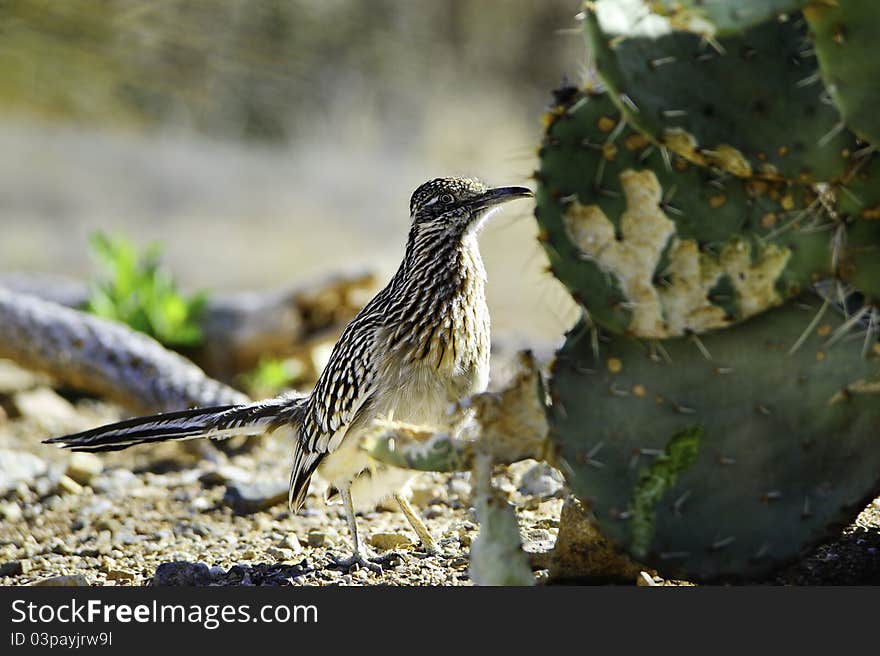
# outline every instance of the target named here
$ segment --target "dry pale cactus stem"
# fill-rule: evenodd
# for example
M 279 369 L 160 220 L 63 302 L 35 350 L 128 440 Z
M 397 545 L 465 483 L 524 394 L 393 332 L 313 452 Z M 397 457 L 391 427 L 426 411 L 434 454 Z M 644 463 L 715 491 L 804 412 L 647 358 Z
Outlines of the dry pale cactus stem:
M 450 413 L 448 425 L 440 427 L 415 426 L 398 422 L 380 422 L 373 433 L 366 436 L 361 446 L 374 459 L 387 465 L 424 471 L 473 471 L 473 502 L 481 530 L 471 549 L 470 576 L 477 585 L 535 585 L 527 554 L 523 550 L 515 511 L 491 483 L 493 466 L 528 459 L 549 460 L 552 453 L 546 420 L 544 387 L 538 367 L 530 353 L 524 352 L 518 355 L 518 369 L 510 383 L 501 391 L 476 394 L 463 401 Z

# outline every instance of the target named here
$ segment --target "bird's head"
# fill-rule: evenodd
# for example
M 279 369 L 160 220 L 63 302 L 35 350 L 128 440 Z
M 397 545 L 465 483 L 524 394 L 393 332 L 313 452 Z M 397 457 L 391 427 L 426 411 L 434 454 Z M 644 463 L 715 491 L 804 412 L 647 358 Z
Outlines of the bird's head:
M 412 195 L 410 203 L 410 212 L 414 228 L 442 232 L 451 237 L 456 236 L 461 237 L 470 232 L 479 229 L 483 221 L 495 208 L 510 200 L 533 196 L 532 192 L 528 188 L 515 186 L 490 188 L 480 181 L 472 178 L 447 177 L 430 180 L 418 187 Z

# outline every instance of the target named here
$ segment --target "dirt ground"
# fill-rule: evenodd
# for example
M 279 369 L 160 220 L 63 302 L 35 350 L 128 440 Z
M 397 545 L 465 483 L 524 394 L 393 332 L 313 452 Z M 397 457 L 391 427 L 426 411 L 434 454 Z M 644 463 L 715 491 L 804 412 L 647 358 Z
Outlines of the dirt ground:
M 469 475 L 422 474 L 414 485 L 411 499 L 442 546 L 442 556 L 424 554 L 402 514 L 389 506 L 359 517 L 359 527 L 376 554 L 392 554 L 379 573 L 360 568 L 345 570 L 333 561 L 349 555 L 349 538 L 341 507 L 324 503 L 322 482 L 313 485 L 305 512 L 294 517 L 285 509 L 289 451 L 286 444 L 266 438 L 246 453 L 226 455 L 199 442 L 134 449 L 100 456 L 76 455 L 39 444 L 44 437 L 78 430 L 118 418 L 119 410 L 110 404 L 56 393 L 38 378 L 5 363 L 0 367 L 0 584 L 173 585 L 469 585 L 468 550 L 479 529 L 469 505 Z M 495 481 L 516 509 L 525 550 L 532 552 L 537 582 L 545 582 L 549 573 L 544 567 L 556 539 L 565 490 L 559 473 L 543 464 L 525 460 L 500 472 Z M 768 582 L 778 584 L 880 584 L 880 503 L 878 499 L 835 541 L 821 547 Z

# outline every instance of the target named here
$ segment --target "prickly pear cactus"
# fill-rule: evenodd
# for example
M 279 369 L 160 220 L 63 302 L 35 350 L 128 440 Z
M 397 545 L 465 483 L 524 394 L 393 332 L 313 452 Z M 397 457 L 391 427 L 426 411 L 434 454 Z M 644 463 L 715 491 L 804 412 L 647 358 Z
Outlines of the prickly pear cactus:
M 873 346 L 863 358 L 862 337 L 841 339 L 850 326 L 832 311 L 823 312 L 818 299 L 809 308 L 794 302 L 699 339 L 683 338 L 647 343 L 623 336 L 592 337 L 586 325 L 581 323 L 568 337 L 553 366 L 551 385 L 551 434 L 560 447 L 567 480 L 579 497 L 589 502 L 603 532 L 630 554 L 667 575 L 699 580 L 762 578 L 849 522 L 880 490 L 880 348 Z
M 875 312 L 880 313 L 880 155 L 872 153 L 855 164 L 852 171 L 836 190 L 838 222 L 845 225 L 846 236 L 840 238 L 841 245 L 833 244 L 839 251 L 839 276 L 849 287 L 864 294 L 868 304 L 873 304 Z
M 696 33 L 708 38 L 739 33 L 757 24 L 780 15 L 797 11 L 807 4 L 810 0 L 651 0 L 650 7 L 654 14 L 666 19 L 677 29 Z M 633 9 L 640 3 L 625 0 L 617 4 L 622 7 L 628 4 L 630 15 L 634 15 Z
M 620 111 L 606 94 L 573 92 L 548 115 L 548 133 L 542 146 L 536 216 L 542 229 L 540 236 L 554 272 L 598 323 L 615 332 L 661 339 L 725 327 L 776 305 L 808 288 L 812 281 L 833 274 L 828 232 L 797 229 L 819 222 L 817 195 L 810 186 L 783 181 L 747 180 L 693 164 L 663 148 L 624 123 Z
M 849 128 L 864 139 L 874 144 L 880 143 L 880 116 L 877 111 L 880 101 L 880 60 L 876 55 L 877 32 L 880 27 L 880 16 L 876 0 L 837 0 L 833 2 L 814 2 L 804 9 L 804 14 L 808 22 L 825 85 Z
M 743 31 L 715 39 L 679 29 L 674 21 L 650 11 L 642 0 L 633 0 L 623 4 L 643 7 L 641 18 L 638 11 L 623 12 L 620 0 L 598 0 L 588 6 L 585 19 L 588 39 L 599 73 L 630 123 L 695 163 L 717 166 L 741 177 L 781 178 L 805 182 L 830 180 L 843 174 L 848 155 L 857 148 L 856 136 L 845 128 L 838 108 L 827 102 L 816 56 L 807 39 L 807 26 L 800 11 L 778 20 L 773 12 L 763 11 L 755 16 L 771 14 L 770 18 Z M 709 10 L 711 3 L 685 3 Z M 726 15 L 724 7 L 715 3 L 718 16 Z M 798 3 L 772 3 L 780 6 Z

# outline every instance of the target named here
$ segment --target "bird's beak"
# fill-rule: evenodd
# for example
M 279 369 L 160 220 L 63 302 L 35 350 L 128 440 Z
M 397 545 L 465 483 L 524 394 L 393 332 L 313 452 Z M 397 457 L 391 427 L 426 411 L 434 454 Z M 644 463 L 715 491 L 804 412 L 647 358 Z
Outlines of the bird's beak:
M 532 197 L 535 194 L 529 189 L 524 187 L 514 186 L 504 187 L 493 188 L 472 199 L 469 204 L 473 210 L 478 210 L 487 209 L 506 202 L 520 198 Z

